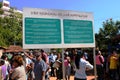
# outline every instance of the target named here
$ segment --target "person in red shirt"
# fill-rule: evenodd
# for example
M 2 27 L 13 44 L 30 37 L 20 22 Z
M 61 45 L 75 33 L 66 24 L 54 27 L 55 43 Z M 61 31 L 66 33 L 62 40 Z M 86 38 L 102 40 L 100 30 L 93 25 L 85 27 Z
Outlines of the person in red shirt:
M 40 51 L 42 55 L 42 58 L 48 65 L 49 63 L 47 52 L 46 54 L 45 52 L 42 48 L 41 51 Z
M 104 67 L 103 69 L 104 58 L 101 53 L 101 51 L 96 51 L 96 66 L 97 72 L 98 80 L 103 80 L 104 78 Z

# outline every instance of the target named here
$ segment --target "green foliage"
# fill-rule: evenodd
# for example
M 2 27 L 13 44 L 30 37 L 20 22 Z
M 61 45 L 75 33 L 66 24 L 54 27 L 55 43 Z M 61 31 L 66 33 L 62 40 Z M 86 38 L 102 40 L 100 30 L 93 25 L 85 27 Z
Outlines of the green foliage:
M 96 42 L 96 47 L 99 47 L 100 50 L 107 50 L 108 49 L 108 45 L 112 46 L 112 41 L 114 37 L 118 34 L 119 34 L 120 26 L 120 21 L 116 21 L 116 22 L 111 19 L 109 20 L 105 20 L 107 21 L 103 22 L 103 26 L 104 27 L 100 28 L 99 33 L 97 33 L 95 34 Z
M 0 14 L 3 14 L 4 12 L 1 8 L 0 10 Z M 2 6 L 2 2 L 0 2 L 0 9 Z
M 10 13 L 11 13 L 11 15 L 4 17 L 0 17 L 0 46 L 7 46 L 15 44 L 18 45 L 22 45 L 22 14 L 14 12 L 13 13 L 13 9 Z

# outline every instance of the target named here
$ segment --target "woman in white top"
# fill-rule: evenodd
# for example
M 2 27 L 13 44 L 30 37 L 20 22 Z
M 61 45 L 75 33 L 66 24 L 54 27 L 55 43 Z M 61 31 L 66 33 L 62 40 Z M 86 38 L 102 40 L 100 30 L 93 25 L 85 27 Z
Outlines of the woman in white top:
M 84 53 L 82 52 L 78 52 L 75 58 L 76 71 L 75 72 L 74 80 L 87 80 L 86 69 L 88 70 L 89 69 L 93 69 L 93 65 L 92 65 L 87 61 L 86 61 L 84 57 Z

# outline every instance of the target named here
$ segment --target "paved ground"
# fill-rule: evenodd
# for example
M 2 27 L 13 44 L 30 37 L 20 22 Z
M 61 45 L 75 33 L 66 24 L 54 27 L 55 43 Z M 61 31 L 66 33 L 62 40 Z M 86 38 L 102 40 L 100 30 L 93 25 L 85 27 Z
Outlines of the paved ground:
M 94 80 L 96 78 L 93 76 L 87 76 L 87 80 Z M 50 80 L 56 80 L 56 77 L 50 77 Z M 74 76 L 72 76 L 71 75 L 70 80 L 74 80 Z
M 95 70 L 88 70 L 90 71 L 86 71 L 86 73 L 88 76 L 87 75 L 87 80 L 95 80 L 94 71 Z M 56 80 L 56 77 L 50 77 L 50 80 Z M 70 80 L 74 80 L 74 76 L 72 75 L 71 74 Z

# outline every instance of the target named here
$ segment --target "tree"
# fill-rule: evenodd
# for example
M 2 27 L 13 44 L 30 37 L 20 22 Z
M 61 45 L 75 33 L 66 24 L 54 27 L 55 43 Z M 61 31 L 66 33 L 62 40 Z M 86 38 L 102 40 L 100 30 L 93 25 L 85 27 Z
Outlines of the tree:
M 10 12 L 12 13 L 10 16 L 10 22 L 12 23 L 10 27 L 12 35 L 13 35 L 13 40 L 14 44 L 21 45 L 22 45 L 22 14 L 17 12 L 14 12 L 14 9 L 11 8 Z
M 120 26 L 117 25 L 120 25 L 120 23 L 118 23 L 119 21 L 116 22 L 111 19 L 109 20 L 105 20 L 107 21 L 103 22 L 103 26 L 104 27 L 100 28 L 98 35 L 97 33 L 95 34 L 96 42 L 96 46 L 99 47 L 100 50 L 107 50 L 108 48 L 108 46 L 112 46 L 112 41 L 111 41 L 119 32 L 119 28 Z
M 118 34 L 120 34 L 120 21 L 116 21 L 116 25 L 118 28 L 118 32 L 119 30 Z
M 1 8 L 0 11 L 0 15 L 4 13 L 4 12 Z M 0 2 L 0 9 L 2 6 L 2 2 Z
M 15 44 L 18 45 L 22 45 L 22 14 L 17 12 L 14 12 L 14 8 L 11 8 L 9 12 L 11 14 L 9 16 L 1 17 L 0 18 L 0 46 L 7 46 Z M 0 10 L 1 12 L 1 8 Z

